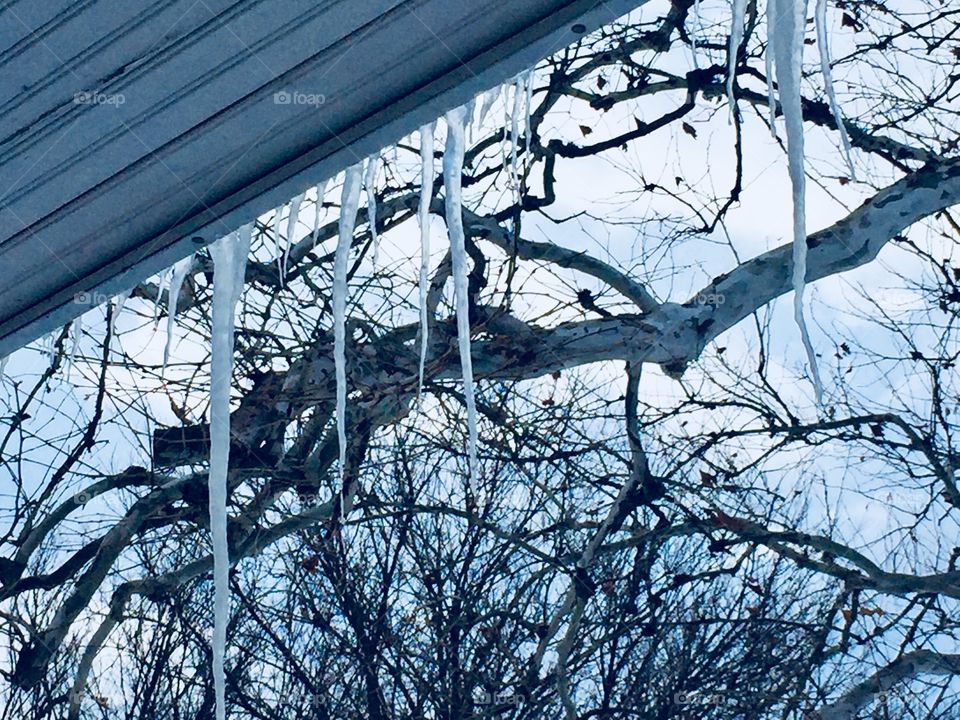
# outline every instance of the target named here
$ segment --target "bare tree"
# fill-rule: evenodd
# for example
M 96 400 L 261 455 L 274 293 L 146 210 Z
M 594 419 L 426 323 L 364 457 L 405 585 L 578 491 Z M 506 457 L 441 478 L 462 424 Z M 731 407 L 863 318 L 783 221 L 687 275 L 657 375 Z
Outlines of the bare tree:
M 751 0 L 736 66 L 737 113 L 726 104 L 728 4 L 657 3 L 540 63 L 534 76 L 528 124 L 521 80 L 508 89 L 470 141 L 463 176 L 474 366 L 478 384 L 482 505 L 467 495 L 464 410 L 439 175 L 432 187 L 437 243 L 429 295 L 429 348 L 422 394 L 418 386 L 417 148 L 405 140 L 383 154 L 375 219 L 381 258 L 374 267 L 371 217 L 364 208 L 350 273 L 348 455 L 342 486 L 338 481 L 329 287 L 337 232 L 335 193 L 307 196 L 301 216 L 322 220 L 287 237 L 285 215 L 259 220 L 238 323 L 231 453 L 229 527 L 233 599 L 226 689 L 233 718 L 771 718 L 960 717 L 957 600 L 960 596 L 956 362 L 960 274 L 952 206 L 960 203 L 959 9 L 935 1 L 831 3 L 837 85 L 857 166 L 856 180 L 842 167 L 837 130 L 812 56 L 802 104 L 810 139 L 811 221 L 807 275 L 826 398 L 818 408 L 778 300 L 791 291 L 792 252 L 763 174 L 784 164 L 780 140 L 769 139 L 761 9 Z M 152 300 L 166 295 L 155 280 L 139 285 L 119 318 L 110 306 L 90 314 L 75 358 L 69 326 L 54 338 L 41 371 L 7 379 L 2 435 L 4 503 L 0 565 L 3 718 L 206 718 L 214 712 L 208 631 L 211 625 L 206 482 L 210 257 L 200 250 L 177 305 L 184 336 L 166 369 L 157 360 Z M 275 257 L 291 241 L 285 269 Z

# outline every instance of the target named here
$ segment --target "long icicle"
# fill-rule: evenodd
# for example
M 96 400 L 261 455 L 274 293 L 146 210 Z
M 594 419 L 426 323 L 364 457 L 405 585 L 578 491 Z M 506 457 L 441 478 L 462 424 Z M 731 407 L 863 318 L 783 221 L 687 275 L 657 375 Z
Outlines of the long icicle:
M 168 360 L 176 325 L 177 307 L 182 286 L 193 265 L 193 254 L 178 261 L 173 267 L 172 277 L 168 293 L 166 335 L 162 367 L 164 371 L 169 361 Z
M 430 228 L 430 206 L 433 190 L 434 168 L 434 122 L 420 127 L 421 188 L 418 209 L 418 219 L 420 228 L 421 250 L 421 259 L 419 277 L 420 328 L 420 351 L 418 381 L 418 398 L 422 391 L 428 346 L 429 321 L 427 303 L 429 284 Z
M 774 40 L 776 74 L 779 99 L 786 125 L 788 160 L 793 199 L 793 266 L 792 281 L 794 292 L 794 315 L 806 353 L 818 406 L 822 404 L 823 390 L 816 358 L 804 317 L 803 300 L 805 287 L 807 252 L 805 208 L 804 139 L 800 88 L 806 1 L 802 0 L 774 0 L 777 36 Z
M 733 0 L 731 27 L 728 50 L 728 62 L 726 88 L 731 120 L 737 111 L 734 89 L 739 48 L 743 40 L 746 5 L 746 0 Z
M 776 139 L 776 128 L 775 124 L 777 103 L 774 78 L 774 60 L 776 51 L 775 40 L 777 29 L 777 9 L 779 0 L 767 0 L 767 10 L 766 14 L 767 26 L 767 45 L 765 51 L 765 71 L 767 83 L 769 118 L 771 136 Z
M 339 465 L 338 469 L 340 484 L 344 488 L 347 443 L 346 432 L 346 398 L 347 394 L 346 373 L 346 315 L 347 281 L 350 248 L 355 228 L 360 196 L 363 171 L 361 162 L 346 169 L 342 191 L 338 241 L 335 253 L 333 285 L 334 345 L 334 354 L 336 381 L 336 418 L 339 448 Z M 346 514 L 346 494 L 341 502 L 341 513 Z
M 826 0 L 816 0 L 815 13 L 815 22 L 822 74 L 829 106 L 839 132 L 845 159 L 851 176 L 851 180 L 856 180 L 856 172 L 853 164 L 851 143 L 843 121 L 836 95 L 831 69 L 826 15 L 827 5 Z
M 443 159 L 443 171 L 445 194 L 445 214 L 449 235 L 456 308 L 459 347 L 468 425 L 468 490 L 475 499 L 475 484 L 477 480 L 477 449 L 478 443 L 477 416 L 471 351 L 467 257 L 465 247 L 465 236 L 462 218 L 462 196 L 461 179 L 465 148 L 464 128 L 465 115 L 463 107 L 449 111 L 446 115 L 447 135 Z
M 377 231 L 377 211 L 376 184 L 379 161 L 379 153 L 368 157 L 363 182 L 366 192 L 369 230 L 371 235 L 372 253 L 372 265 L 375 271 L 378 265 L 379 247 L 379 239 Z
M 242 233 L 233 233 L 215 242 L 209 249 L 214 263 L 214 287 L 212 321 L 210 423 L 209 502 L 210 525 L 214 562 L 214 627 L 212 647 L 214 684 L 217 720 L 226 720 L 224 667 L 226 646 L 226 633 L 229 616 L 229 561 L 227 531 L 227 479 L 229 464 L 230 426 L 229 404 L 233 362 L 235 307 L 243 287 L 243 277 L 249 250 Z

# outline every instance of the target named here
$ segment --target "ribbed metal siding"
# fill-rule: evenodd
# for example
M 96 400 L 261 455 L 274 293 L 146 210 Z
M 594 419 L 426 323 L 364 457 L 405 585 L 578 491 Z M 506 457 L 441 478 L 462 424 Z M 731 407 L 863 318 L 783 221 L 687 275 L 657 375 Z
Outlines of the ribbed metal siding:
M 0 5 L 0 215 L 0 356 L 65 322 L 86 309 L 73 300 L 78 293 L 115 294 L 315 183 L 576 39 L 576 34 L 614 20 L 642 0 L 239 0 L 158 0 L 150 3 L 125 0 L 24 0 Z M 323 105 L 277 104 L 276 93 L 323 95 Z

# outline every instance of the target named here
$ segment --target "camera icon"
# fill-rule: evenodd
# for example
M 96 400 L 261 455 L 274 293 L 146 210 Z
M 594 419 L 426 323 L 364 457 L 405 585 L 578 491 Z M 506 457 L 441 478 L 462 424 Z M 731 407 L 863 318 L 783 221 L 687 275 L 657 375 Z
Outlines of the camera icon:
M 286 105 L 291 104 L 292 100 L 292 94 L 286 91 L 279 91 L 273 94 L 273 100 L 274 104 L 282 105 Z
M 72 501 L 77 505 L 82 507 L 83 506 L 92 499 L 93 495 L 89 492 L 85 491 L 81 491 L 73 496 Z

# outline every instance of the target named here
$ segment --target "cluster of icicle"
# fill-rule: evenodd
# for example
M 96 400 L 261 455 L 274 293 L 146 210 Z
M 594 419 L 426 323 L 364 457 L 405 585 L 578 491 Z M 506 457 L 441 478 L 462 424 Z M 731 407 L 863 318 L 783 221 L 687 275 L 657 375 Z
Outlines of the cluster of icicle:
M 779 101 L 786 128 L 789 174 L 791 182 L 793 207 L 792 282 L 794 293 L 794 316 L 807 357 L 818 406 L 822 404 L 823 389 L 815 354 L 806 324 L 803 302 L 807 270 L 805 199 L 804 142 L 801 95 L 802 60 L 807 0 L 767 0 L 767 45 L 765 57 L 770 113 L 771 131 L 775 133 L 776 106 Z M 815 16 L 820 62 L 829 105 L 840 134 L 844 153 L 851 175 L 855 178 L 849 139 L 840 114 L 831 75 L 826 18 L 826 0 L 816 0 Z M 732 112 L 736 112 L 734 84 L 739 51 L 744 35 L 746 0 L 732 0 L 733 15 L 728 53 L 727 93 Z

